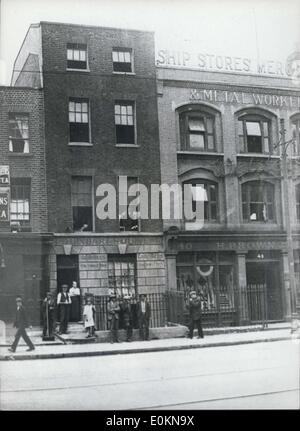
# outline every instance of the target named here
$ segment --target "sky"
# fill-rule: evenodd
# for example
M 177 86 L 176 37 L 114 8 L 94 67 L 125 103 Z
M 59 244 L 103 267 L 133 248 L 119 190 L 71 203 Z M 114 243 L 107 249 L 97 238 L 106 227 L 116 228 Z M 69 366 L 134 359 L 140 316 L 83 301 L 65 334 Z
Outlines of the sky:
M 288 55 L 296 51 L 300 51 L 300 0 L 0 0 L 0 85 L 9 85 L 12 71 L 13 63 L 30 24 L 42 21 L 50 21 L 155 31 L 156 51 L 163 49 L 207 53 L 216 55 L 249 58 L 257 62 L 267 61 L 271 60 L 285 62 Z

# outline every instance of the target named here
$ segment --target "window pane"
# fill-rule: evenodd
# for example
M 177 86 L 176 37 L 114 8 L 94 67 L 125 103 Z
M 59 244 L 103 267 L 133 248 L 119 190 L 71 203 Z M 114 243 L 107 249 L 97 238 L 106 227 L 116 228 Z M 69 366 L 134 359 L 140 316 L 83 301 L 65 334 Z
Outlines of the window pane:
M 206 121 L 207 128 L 207 132 L 212 134 L 213 132 L 213 119 L 211 118 L 207 118 Z
M 127 108 L 127 113 L 128 115 L 132 115 L 133 113 L 133 109 L 131 105 L 128 105 Z
M 269 131 L 268 122 L 263 122 L 264 134 L 265 138 L 266 137 L 269 135 Z
M 269 138 L 264 138 L 264 152 L 268 153 L 270 152 L 269 145 Z
M 208 150 L 214 150 L 215 146 L 214 145 L 214 136 L 212 135 L 208 135 L 207 138 L 208 146 Z
M 82 112 L 88 112 L 88 104 L 87 103 L 83 103 L 81 104 L 82 108 Z
M 131 60 L 131 58 L 129 57 L 131 57 L 129 52 L 125 52 L 124 54 L 124 58 L 125 62 L 130 62 Z
M 240 120 L 238 122 L 238 133 L 239 135 L 243 135 L 244 131 L 243 133 L 243 122 L 244 121 Z
M 71 101 L 69 103 L 69 111 L 75 111 L 75 103 Z
M 118 60 L 118 52 L 114 51 L 112 53 L 113 62 L 117 62 Z
M 120 105 L 115 105 L 115 112 L 116 114 L 120 114 L 121 110 L 121 109 Z
M 77 113 L 77 111 L 75 117 L 76 122 L 81 122 L 81 113 Z
M 125 115 L 121 115 L 121 123 L 122 125 L 126 125 L 127 123 L 127 116 Z
M 188 122 L 189 126 L 189 130 L 192 131 L 205 131 L 204 123 L 203 119 L 200 119 L 190 118 Z
M 246 125 L 247 135 L 252 136 L 261 136 L 260 122 L 248 122 L 247 120 Z
M 82 115 L 82 122 L 84 123 L 88 123 L 88 114 L 84 113 Z
M 73 58 L 73 51 L 70 49 L 68 49 L 67 52 L 67 58 L 68 60 L 72 60 Z
M 71 112 L 69 114 L 69 122 L 75 122 L 75 114 Z
M 77 61 L 79 60 L 79 51 L 77 50 L 75 50 L 73 51 L 74 55 L 74 60 Z
M 127 106 L 121 106 L 121 113 L 122 115 L 126 115 L 127 113 Z
M 82 104 L 77 102 L 76 101 L 75 108 L 76 112 L 81 112 L 81 110 Z
M 80 53 L 80 61 L 85 61 L 86 59 L 86 51 L 81 50 Z
M 124 62 L 124 53 L 123 52 L 119 52 L 119 62 Z
M 204 135 L 200 134 L 190 134 L 190 148 L 200 149 L 204 149 L 205 148 L 204 139 Z

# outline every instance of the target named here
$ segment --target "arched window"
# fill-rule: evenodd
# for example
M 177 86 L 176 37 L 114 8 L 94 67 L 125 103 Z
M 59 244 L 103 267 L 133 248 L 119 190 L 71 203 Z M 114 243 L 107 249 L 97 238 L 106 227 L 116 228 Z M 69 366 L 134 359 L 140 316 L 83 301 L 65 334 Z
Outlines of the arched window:
M 203 202 L 204 206 L 204 221 L 211 221 L 215 222 L 218 218 L 218 184 L 208 180 L 204 179 L 196 179 L 194 180 L 190 180 L 183 183 L 183 203 L 187 202 L 186 201 L 187 195 L 187 187 L 191 187 L 192 204 L 192 208 L 193 212 L 196 212 L 196 207 L 197 201 Z M 192 219 L 188 221 L 193 221 Z
M 275 222 L 274 192 L 274 185 L 268 182 L 260 181 L 250 181 L 242 184 L 242 206 L 243 220 L 250 222 Z
M 300 155 L 300 115 L 297 115 L 299 116 L 293 118 L 292 121 L 292 128 L 293 146 L 293 151 L 294 155 Z
M 296 205 L 296 217 L 298 222 L 300 222 L 300 183 L 296 185 L 295 189 Z
M 254 153 L 259 153 L 272 154 L 273 150 L 271 140 L 271 120 L 265 116 L 249 113 L 243 113 L 238 119 L 239 152 Z
M 180 133 L 180 146 L 182 151 L 193 151 L 212 152 L 216 151 L 215 121 L 215 115 L 212 110 L 206 109 L 196 106 L 187 108 L 183 111 L 179 111 Z

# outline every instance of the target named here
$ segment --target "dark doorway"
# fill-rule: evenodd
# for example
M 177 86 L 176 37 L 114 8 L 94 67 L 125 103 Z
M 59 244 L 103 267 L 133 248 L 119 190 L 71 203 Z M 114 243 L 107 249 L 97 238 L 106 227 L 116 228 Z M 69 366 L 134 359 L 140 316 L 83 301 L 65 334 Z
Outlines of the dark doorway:
M 266 293 L 267 309 L 266 307 L 267 317 L 266 315 L 268 321 L 274 321 L 283 320 L 282 294 L 280 272 L 280 260 L 258 261 L 248 261 L 246 264 L 247 285 L 266 285 Z
M 61 284 L 67 284 L 70 289 L 73 281 L 79 282 L 78 255 L 57 255 L 57 293 L 61 291 Z

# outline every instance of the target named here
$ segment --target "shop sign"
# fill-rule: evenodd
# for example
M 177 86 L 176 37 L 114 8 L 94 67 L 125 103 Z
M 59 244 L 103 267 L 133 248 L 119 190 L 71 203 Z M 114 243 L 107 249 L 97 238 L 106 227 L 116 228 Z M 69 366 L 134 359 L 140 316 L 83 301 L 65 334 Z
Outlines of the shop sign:
M 0 188 L 0 222 L 9 222 L 9 188 L 1 187 Z
M 10 182 L 9 171 L 9 166 L 1 165 L 0 166 L 0 186 L 9 186 Z

